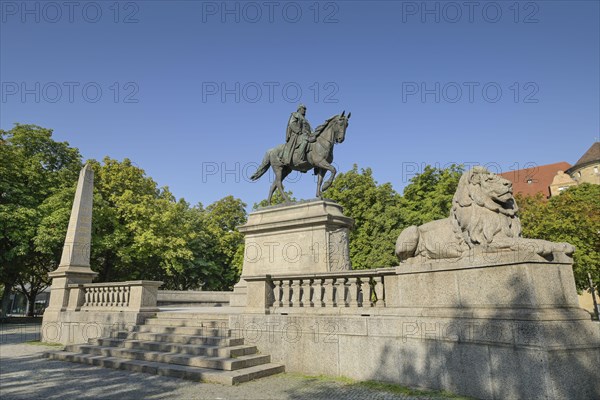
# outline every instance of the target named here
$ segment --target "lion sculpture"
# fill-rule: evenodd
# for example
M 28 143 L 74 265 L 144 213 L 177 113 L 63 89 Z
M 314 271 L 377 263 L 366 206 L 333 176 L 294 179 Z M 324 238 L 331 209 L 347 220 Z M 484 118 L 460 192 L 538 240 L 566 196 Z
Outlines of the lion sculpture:
M 522 238 L 520 221 L 517 215 L 518 208 L 512 193 L 512 183 L 482 167 L 475 167 L 462 175 L 452 201 L 451 216 L 445 219 L 433 221 L 419 226 L 411 226 L 403 230 L 397 239 L 395 252 L 401 262 L 419 262 L 434 260 L 464 258 L 468 255 L 504 252 L 508 251 L 526 253 L 543 257 L 546 260 L 553 260 L 556 253 L 570 256 L 576 249 L 568 243 L 556 243 L 543 240 Z

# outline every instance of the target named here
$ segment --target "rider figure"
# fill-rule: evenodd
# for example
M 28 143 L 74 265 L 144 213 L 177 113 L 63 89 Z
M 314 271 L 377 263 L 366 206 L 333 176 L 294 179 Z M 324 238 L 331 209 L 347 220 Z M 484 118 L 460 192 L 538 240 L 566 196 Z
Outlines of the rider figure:
M 283 163 L 287 165 L 291 165 L 294 151 L 297 147 L 300 147 L 300 159 L 298 162 L 306 162 L 306 151 L 309 142 L 314 142 L 315 140 L 311 127 L 308 121 L 305 117 L 306 111 L 306 106 L 299 104 L 297 111 L 292 113 L 288 122 L 286 133 L 286 143 L 281 158 Z

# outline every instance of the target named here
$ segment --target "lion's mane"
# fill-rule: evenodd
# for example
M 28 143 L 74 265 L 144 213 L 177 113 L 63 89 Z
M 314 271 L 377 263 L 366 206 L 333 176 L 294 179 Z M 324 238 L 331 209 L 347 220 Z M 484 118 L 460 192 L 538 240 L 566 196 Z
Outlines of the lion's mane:
M 461 176 L 457 190 L 454 195 L 450 219 L 454 232 L 461 237 L 468 246 L 489 244 L 496 238 L 506 239 L 511 238 L 515 239 L 521 237 L 521 226 L 517 214 L 518 208 L 512 193 L 507 201 L 500 202 L 495 200 L 491 188 L 505 185 L 506 180 L 482 167 L 476 167 Z

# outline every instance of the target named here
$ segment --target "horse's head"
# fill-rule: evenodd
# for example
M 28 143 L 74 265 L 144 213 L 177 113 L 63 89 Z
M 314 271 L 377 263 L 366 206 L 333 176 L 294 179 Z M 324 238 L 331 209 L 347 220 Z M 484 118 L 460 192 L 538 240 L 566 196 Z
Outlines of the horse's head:
M 350 117 L 351 116 L 351 112 L 345 117 L 345 109 L 341 115 L 336 116 L 332 121 L 333 125 L 335 141 L 337 143 L 341 143 L 345 140 L 345 136 L 346 130 L 348 126 Z

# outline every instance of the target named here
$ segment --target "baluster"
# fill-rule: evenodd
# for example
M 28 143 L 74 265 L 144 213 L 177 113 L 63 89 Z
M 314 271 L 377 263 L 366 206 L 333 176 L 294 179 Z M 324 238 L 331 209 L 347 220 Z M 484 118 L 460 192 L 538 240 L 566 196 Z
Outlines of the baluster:
M 115 292 L 116 306 L 121 307 L 122 305 L 122 288 L 123 287 L 119 286 L 115 288 Z
M 305 303 L 309 303 L 306 301 L 306 290 L 307 284 L 306 286 L 306 281 L 301 279 L 299 281 L 297 286 L 298 290 L 298 297 L 297 295 L 298 302 L 298 306 L 300 307 L 304 307 Z
M 109 287 L 107 288 L 108 300 L 108 305 L 112 307 L 115 303 L 114 295 L 115 293 L 115 288 L 113 287 Z
M 338 305 L 339 300 L 339 296 L 338 289 L 339 291 L 338 283 L 339 285 L 338 279 L 334 278 L 332 278 L 331 283 L 332 288 L 331 295 L 331 299 L 332 307 L 337 307 Z M 343 286 L 342 289 L 343 291 Z M 342 295 L 343 297 L 343 292 Z
M 358 307 L 359 305 L 358 297 L 359 293 L 359 278 L 355 277 L 347 278 L 347 294 L 346 303 L 347 307 Z
M 323 298 L 322 303 L 323 307 L 332 307 L 333 305 L 332 301 L 333 293 L 333 287 L 331 278 L 323 278 L 322 280 L 323 294 Z
M 284 299 L 283 289 L 284 281 L 282 280 L 278 280 L 276 286 L 275 285 L 276 291 L 276 296 L 275 298 L 279 307 L 283 307 L 283 303 Z
M 124 306 L 127 307 L 129 306 L 130 292 L 130 288 L 131 287 L 127 286 L 123 289 L 125 289 L 125 301 Z
M 371 307 L 373 306 L 372 299 L 372 295 L 371 278 L 369 277 L 363 277 L 365 278 L 360 278 L 361 282 L 362 302 L 362 306 L 365 307 Z
M 324 284 L 324 280 L 322 279 L 316 279 L 314 282 L 314 287 L 313 302 L 315 307 L 324 307 L 325 305 L 323 301 L 323 294 L 325 289 Z
M 84 288 L 84 305 L 82 306 L 86 307 L 89 306 L 90 302 L 91 295 L 90 294 L 90 289 L 88 288 Z
M 93 287 L 92 290 L 92 297 L 93 299 L 92 306 L 97 307 L 99 304 L 99 294 L 98 289 L 97 287 Z
M 316 285 L 314 279 L 308 279 L 307 298 L 309 307 L 314 307 L 316 302 L 315 298 L 316 294 L 316 288 L 315 290 Z M 321 300 L 319 299 L 318 299 L 316 300 Z
M 338 307 L 348 307 L 349 305 L 350 300 L 349 299 L 350 295 L 349 284 L 349 278 L 338 278 L 338 280 L 339 284 L 337 300 L 338 298 Z
M 298 282 L 293 281 L 295 280 L 290 280 L 289 283 L 289 307 L 292 307 L 297 305 L 298 297 L 298 291 L 297 286 L 298 288 Z
M 270 279 L 265 282 L 268 286 L 267 293 L 266 307 L 269 308 L 274 307 L 276 304 L 277 298 L 275 293 L 276 289 L 276 286 L 274 281 Z
M 287 307 L 289 306 L 290 298 L 289 296 L 290 292 L 290 282 L 287 280 L 283 280 L 282 283 L 282 307 Z
M 383 276 L 378 276 L 373 278 L 374 283 L 374 287 L 377 300 L 375 305 L 378 307 L 385 307 L 384 288 Z

